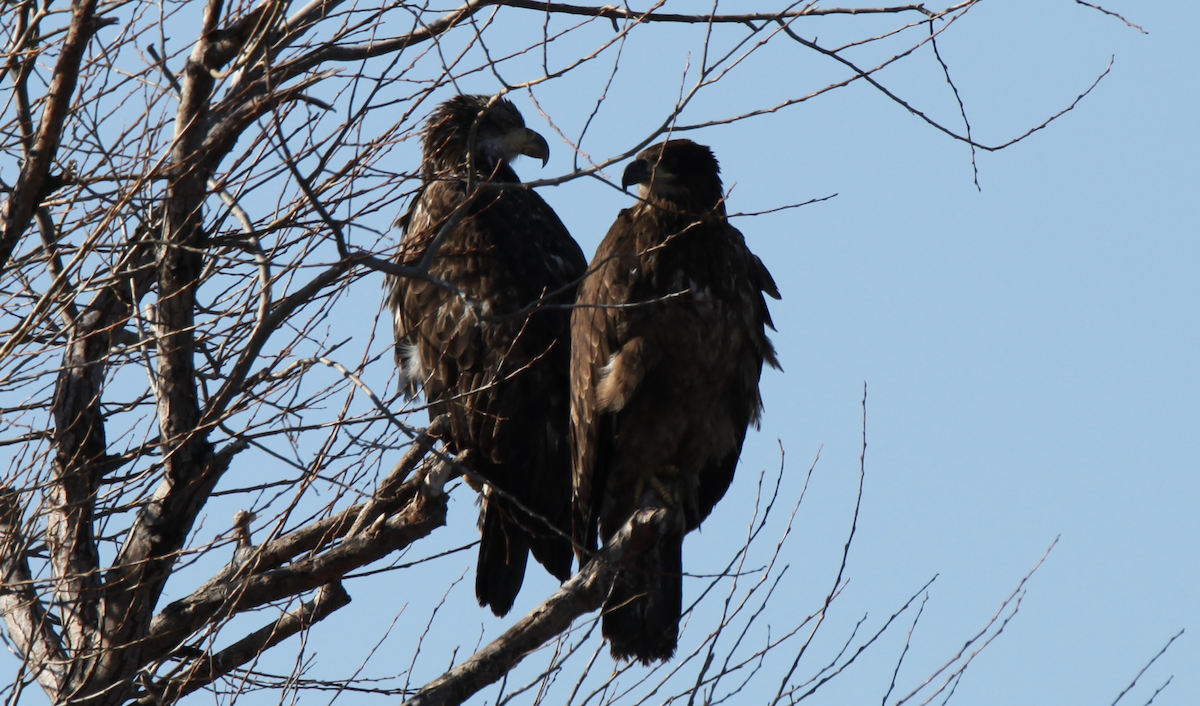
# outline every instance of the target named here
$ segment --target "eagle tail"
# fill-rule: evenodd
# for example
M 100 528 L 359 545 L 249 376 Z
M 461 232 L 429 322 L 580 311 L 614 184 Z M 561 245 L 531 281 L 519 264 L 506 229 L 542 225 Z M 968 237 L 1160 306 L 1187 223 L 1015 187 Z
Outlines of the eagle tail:
M 528 537 L 529 546 L 536 560 L 552 575 L 562 583 L 571 577 L 571 571 L 574 554 L 572 543 L 564 535 L 560 535 L 545 527 L 543 522 L 529 517 L 529 522 L 537 528 Z
M 609 640 L 612 656 L 617 659 L 637 659 L 646 665 L 654 661 L 667 661 L 674 655 L 678 637 L 678 628 L 682 607 L 682 535 L 671 534 L 661 537 L 654 548 L 637 558 L 634 563 L 619 574 L 605 604 L 602 629 L 604 637 Z
M 488 606 L 497 617 L 502 617 L 509 612 L 522 585 L 530 546 L 528 534 L 508 517 L 497 499 L 485 499 L 482 513 L 481 536 L 476 576 L 476 595 L 480 606 Z

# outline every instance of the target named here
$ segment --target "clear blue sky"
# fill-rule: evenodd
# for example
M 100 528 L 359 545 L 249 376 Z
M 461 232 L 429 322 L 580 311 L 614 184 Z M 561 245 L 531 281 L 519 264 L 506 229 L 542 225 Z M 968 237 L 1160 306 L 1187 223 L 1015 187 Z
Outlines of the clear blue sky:
M 831 659 L 864 613 L 863 633 L 871 633 L 936 573 L 890 703 L 920 684 L 982 628 L 1057 536 L 1058 544 L 1030 581 L 1018 615 L 970 667 L 955 694 L 956 702 L 980 705 L 1109 704 L 1179 629 L 1187 630 L 1120 703 L 1140 705 L 1173 675 L 1155 704 L 1200 704 L 1200 227 L 1200 158 L 1199 3 L 1105 2 L 1149 34 L 1070 0 L 1009 0 L 980 4 L 939 41 L 980 143 L 1004 143 L 1067 106 L 1114 60 L 1110 74 L 1073 112 L 1015 147 L 977 155 L 981 192 L 973 182 L 970 152 L 861 82 L 772 115 L 686 134 L 715 148 L 735 211 L 758 211 L 837 193 L 822 203 L 736 222 L 778 281 L 784 299 L 772 304 L 783 371 L 763 378 L 767 411 L 761 431 L 749 434 L 734 490 L 684 549 L 688 572 L 717 572 L 744 536 L 759 471 L 778 469 L 781 444 L 787 454 L 782 503 L 791 508 L 815 454 L 822 454 L 780 561 L 791 566 L 766 618 L 775 636 L 818 607 L 834 578 L 852 515 L 858 479 L 864 381 L 869 387 L 865 492 L 842 592 L 798 673 L 811 675 Z M 395 629 L 360 676 L 386 676 L 408 669 L 413 642 L 448 583 L 465 574 L 447 598 L 413 677 L 419 683 L 440 674 L 458 644 L 458 658 L 499 633 L 553 590 L 554 583 L 533 565 L 513 615 L 498 621 L 474 604 L 472 550 L 410 570 L 348 581 L 354 603 L 314 629 L 304 654 L 316 655 L 308 677 L 347 677 L 404 607 Z M 633 147 L 675 101 L 689 51 L 695 64 L 703 27 L 665 27 L 637 33 L 583 148 L 598 158 Z M 782 44 L 731 74 L 684 115 L 684 123 L 722 117 L 816 88 L 847 73 L 829 60 Z M 589 256 L 628 197 L 589 178 L 542 190 Z M 817 703 L 877 703 L 883 696 L 913 617 L 908 613 L 849 670 L 816 694 Z M 957 103 L 928 47 L 877 77 L 936 120 L 960 130 Z M 606 77 L 604 66 L 535 90 L 541 105 L 569 134 L 577 134 Z M 461 487 L 453 496 L 449 525 L 415 548 L 406 561 L 472 541 L 475 512 L 472 493 Z M 525 179 L 559 176 L 570 169 L 569 151 L 520 91 L 512 98 L 553 147 L 550 165 L 518 164 Z M 868 20 L 811 19 L 795 27 L 802 36 L 829 42 L 857 27 L 895 24 Z M 775 693 L 777 676 L 756 681 L 735 703 L 761 703 Z M 262 663 L 286 673 L 296 654 L 295 639 Z M 459 84 L 468 92 L 495 92 L 495 77 L 477 74 Z M 378 300 L 377 279 L 359 285 L 369 309 Z M 345 693 L 339 703 L 381 703 L 382 697 Z M 277 693 L 257 693 L 252 703 L 277 703 Z M 382 328 L 372 346 L 386 348 L 391 335 Z M 496 703 L 494 687 L 471 703 Z M 667 9 L 696 11 L 701 4 L 673 3 Z M 518 62 L 506 80 L 527 79 Z M 689 578 L 684 591 L 699 591 L 705 582 Z

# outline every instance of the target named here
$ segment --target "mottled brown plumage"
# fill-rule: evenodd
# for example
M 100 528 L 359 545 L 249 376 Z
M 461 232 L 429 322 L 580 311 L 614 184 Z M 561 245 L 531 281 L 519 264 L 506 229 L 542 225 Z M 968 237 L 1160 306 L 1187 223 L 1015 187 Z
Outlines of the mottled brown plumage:
M 646 149 L 624 172 L 623 185 L 639 184 L 642 201 L 620 213 L 599 248 L 579 292 L 572 320 L 572 442 L 574 453 L 574 529 L 576 542 L 591 551 L 611 538 L 638 508 L 669 507 L 673 525 L 651 550 L 620 574 L 604 608 L 603 631 L 616 658 L 636 658 L 645 663 L 669 659 L 675 650 L 681 606 L 683 536 L 698 527 L 729 488 L 748 425 L 758 422 L 762 407 L 758 384 L 763 363 L 779 367 L 765 329 L 772 324 L 763 295 L 780 296 L 768 271 L 726 219 L 718 165 L 709 148 L 686 140 L 673 140 Z
M 451 419 L 450 451 L 464 452 L 467 466 L 565 533 L 570 528 L 569 357 L 569 304 L 586 265 L 584 256 L 550 206 L 531 189 L 496 187 L 521 182 L 509 163 L 520 154 L 546 159 L 549 147 L 541 136 L 525 127 L 519 111 L 505 99 L 490 105 L 488 96 L 461 95 L 444 102 L 429 119 L 423 135 L 423 185 L 401 222 L 405 230 L 397 261 L 408 266 L 418 264 L 439 233 L 444 237 L 429 273 L 458 288 L 480 305 L 476 311 L 458 294 L 427 280 L 388 277 L 388 304 L 395 316 L 396 356 L 409 395 L 424 394 L 433 415 L 448 413 Z M 571 575 L 571 542 L 488 487 L 482 487 L 480 521 L 481 539 L 476 579 L 476 598 L 499 616 L 508 612 L 520 588 L 529 551 L 560 581 Z M 474 123 L 473 184 L 486 186 L 468 193 L 469 153 Z

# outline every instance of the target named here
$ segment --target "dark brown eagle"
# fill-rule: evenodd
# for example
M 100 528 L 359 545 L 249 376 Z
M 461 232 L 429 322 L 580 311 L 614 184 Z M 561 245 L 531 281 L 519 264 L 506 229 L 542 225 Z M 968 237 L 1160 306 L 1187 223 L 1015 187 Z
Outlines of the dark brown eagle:
M 510 163 L 519 155 L 548 159 L 548 145 L 542 136 L 527 128 L 513 103 L 480 95 L 459 95 L 441 104 L 428 120 L 423 135 L 422 186 L 401 222 L 405 231 L 396 260 L 405 266 L 418 264 L 435 238 L 441 240 L 429 274 L 458 288 L 468 299 L 432 281 L 389 276 L 387 302 L 395 318 L 396 356 L 408 394 L 424 393 L 432 415 L 451 415 L 450 452 L 463 454 L 464 464 L 488 482 L 481 489 L 480 544 L 476 578 L 476 598 L 499 616 L 508 613 L 522 583 L 529 551 L 558 580 L 569 578 L 573 553 L 569 539 L 571 483 L 569 435 L 569 307 L 587 264 L 582 252 L 550 206 L 537 193 L 522 186 Z M 526 513 L 512 499 L 538 516 Z
M 641 202 L 619 214 L 600 246 L 580 290 L 572 320 L 572 441 L 574 452 L 574 530 L 576 543 L 589 550 L 610 539 L 637 510 L 646 507 L 668 507 L 671 527 L 648 552 L 622 571 L 604 605 L 603 630 L 615 658 L 636 658 L 644 663 L 671 658 L 676 646 L 681 606 L 683 537 L 705 519 L 730 486 L 748 425 L 757 423 L 762 407 L 758 383 L 764 362 L 779 367 L 765 329 L 772 324 L 763 294 L 780 297 L 766 266 L 746 247 L 742 234 L 728 223 L 717 161 L 708 147 L 685 140 L 672 140 L 648 148 L 624 170 L 622 185 L 640 184 Z

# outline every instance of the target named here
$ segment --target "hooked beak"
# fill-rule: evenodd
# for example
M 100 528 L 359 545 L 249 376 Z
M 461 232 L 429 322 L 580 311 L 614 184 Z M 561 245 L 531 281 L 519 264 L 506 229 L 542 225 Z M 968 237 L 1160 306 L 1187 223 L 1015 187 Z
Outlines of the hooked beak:
M 548 163 L 549 155 L 549 146 L 546 140 L 538 133 L 527 128 L 521 128 L 513 133 L 509 140 L 519 154 L 540 159 L 544 167 Z
M 630 163 L 624 170 L 622 178 L 622 189 L 626 191 L 630 185 L 637 184 L 649 183 L 653 173 L 651 166 L 646 160 L 639 158 Z

